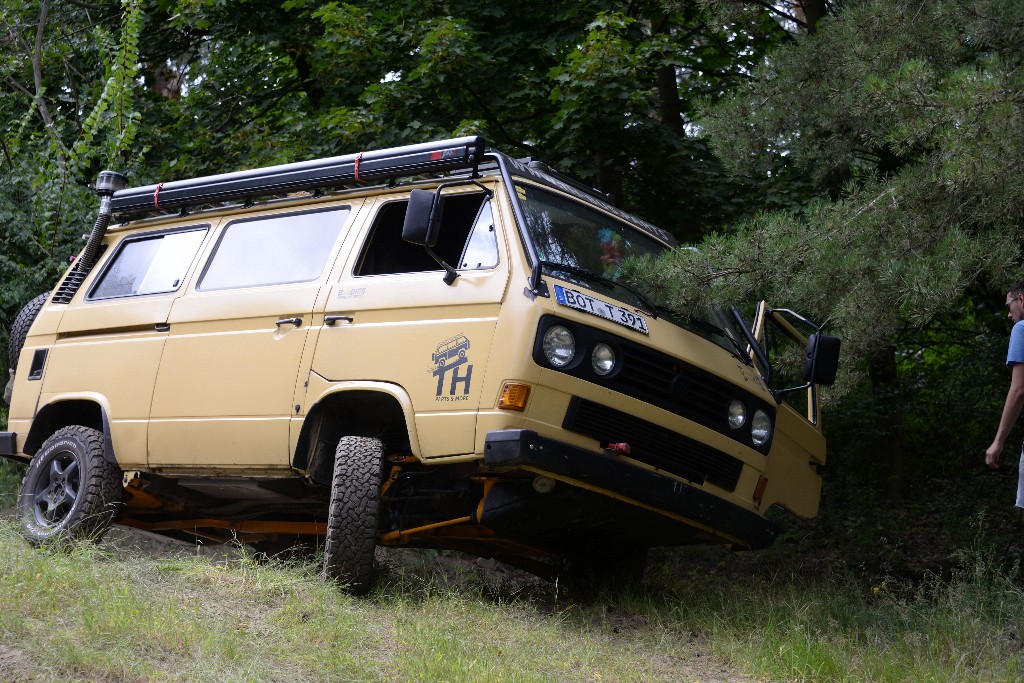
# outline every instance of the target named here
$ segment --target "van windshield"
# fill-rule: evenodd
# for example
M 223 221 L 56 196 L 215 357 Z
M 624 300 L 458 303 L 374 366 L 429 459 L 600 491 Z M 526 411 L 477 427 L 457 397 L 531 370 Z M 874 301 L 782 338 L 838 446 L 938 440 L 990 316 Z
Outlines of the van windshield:
M 586 206 L 566 197 L 525 184 L 517 184 L 516 188 L 531 237 L 541 261 L 553 265 L 564 265 L 576 269 L 581 269 L 614 282 L 619 280 L 621 262 L 629 257 L 649 255 L 655 256 L 668 249 L 665 245 L 631 226 L 597 210 Z
M 516 183 L 516 194 L 523 211 L 527 230 L 534 245 L 543 270 L 546 274 L 579 284 L 647 310 L 653 315 L 664 318 L 722 347 L 741 358 L 746 359 L 746 355 L 739 342 L 741 338 L 728 317 L 715 310 L 701 316 L 687 317 L 666 308 L 648 294 L 621 280 L 621 264 L 629 257 L 657 256 L 669 249 L 666 245 L 627 223 L 567 197 L 523 183 Z

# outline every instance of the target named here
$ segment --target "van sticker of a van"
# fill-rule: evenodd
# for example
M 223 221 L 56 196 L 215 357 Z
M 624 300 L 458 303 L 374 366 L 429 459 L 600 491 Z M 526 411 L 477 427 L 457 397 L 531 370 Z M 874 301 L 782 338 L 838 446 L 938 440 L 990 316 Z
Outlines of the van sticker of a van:
M 471 344 L 469 339 L 463 333 L 440 342 L 431 356 L 435 368 L 432 373 L 437 379 L 436 395 L 438 401 L 468 400 L 471 382 L 473 365 L 469 364 L 468 354 Z M 450 370 L 452 372 L 447 395 L 444 394 L 446 378 Z M 456 391 L 461 387 L 463 392 L 457 396 Z M 460 370 L 462 365 L 466 365 L 466 369 Z

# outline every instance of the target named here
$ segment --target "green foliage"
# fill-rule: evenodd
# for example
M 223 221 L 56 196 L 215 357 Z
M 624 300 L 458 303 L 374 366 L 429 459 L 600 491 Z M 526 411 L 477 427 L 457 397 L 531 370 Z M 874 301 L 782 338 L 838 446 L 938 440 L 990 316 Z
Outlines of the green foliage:
M 248 3 L 246 12 L 231 4 L 212 1 L 159 0 L 151 22 L 166 14 L 174 35 L 163 28 L 160 45 L 142 45 L 143 64 L 164 64 L 183 84 L 179 96 L 145 111 L 145 129 L 137 140 L 151 157 L 144 181 L 213 172 L 477 132 L 502 150 L 536 155 L 616 196 L 624 205 L 686 238 L 752 213 L 759 205 L 794 206 L 805 193 L 801 185 L 782 178 L 752 182 L 731 180 L 691 122 L 698 99 L 715 100 L 742 79 L 783 32 L 761 15 L 741 16 L 742 23 L 718 24 L 699 3 L 542 2 L 537 0 L 513 3 L 467 0 L 449 4 L 291 1 L 284 3 Z
M 122 12 L 90 12 L 72 4 L 6 3 L 0 10 L 0 23 L 7 29 L 12 49 L 0 63 L 0 121 L 4 172 L 0 177 L 0 275 L 5 285 L 0 296 L 0 319 L 4 320 L 0 372 L 6 378 L 8 325 L 26 300 L 53 287 L 71 257 L 80 250 L 80 236 L 87 231 L 96 204 L 87 186 L 99 170 L 109 167 L 133 170 L 141 161 L 143 151 L 133 148 L 141 117 L 134 104 L 138 89 L 139 42 L 145 18 L 141 1 L 125 0 Z
M 1008 59 L 1017 50 L 997 27 L 992 4 L 943 2 L 889 4 L 864 0 L 849 4 L 814 35 L 779 48 L 740 93 L 706 110 L 704 122 L 717 150 L 731 168 L 756 175 L 766 173 L 774 158 L 787 157 L 827 196 L 800 212 L 764 213 L 731 234 L 708 237 L 698 252 L 675 253 L 656 270 L 638 269 L 637 277 L 656 287 L 677 307 L 699 306 L 710 300 L 747 300 L 761 297 L 801 308 L 844 338 L 848 389 L 866 372 L 866 361 L 894 343 L 911 343 L 916 334 L 962 300 L 975 284 L 1006 281 L 1020 261 L 1024 155 L 1021 75 Z
M 134 108 L 134 93 L 139 70 L 139 42 L 145 16 L 140 0 L 122 0 L 123 14 L 119 41 L 115 41 L 104 27 L 96 26 L 93 38 L 107 51 L 105 85 L 89 116 L 85 119 L 80 136 L 74 143 L 73 157 L 79 167 L 92 168 L 91 160 L 98 159 L 106 166 L 114 166 L 129 174 L 141 160 L 141 153 L 132 149 L 142 115 Z

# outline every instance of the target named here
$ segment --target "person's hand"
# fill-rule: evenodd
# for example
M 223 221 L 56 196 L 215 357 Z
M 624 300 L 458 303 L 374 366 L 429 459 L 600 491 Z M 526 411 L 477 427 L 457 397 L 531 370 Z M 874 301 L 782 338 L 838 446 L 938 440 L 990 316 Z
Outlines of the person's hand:
M 993 442 L 985 453 L 985 458 L 986 464 L 989 468 L 994 470 L 999 468 L 1000 456 L 1004 445 L 998 442 Z

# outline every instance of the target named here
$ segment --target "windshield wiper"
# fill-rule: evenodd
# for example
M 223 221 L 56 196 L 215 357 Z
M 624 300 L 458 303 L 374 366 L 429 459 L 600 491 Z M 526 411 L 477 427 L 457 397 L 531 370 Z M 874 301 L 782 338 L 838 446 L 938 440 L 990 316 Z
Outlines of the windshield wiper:
M 580 276 L 586 280 L 599 282 L 624 289 L 635 297 L 644 311 L 655 319 L 659 317 L 658 307 L 654 305 L 639 291 L 633 287 L 592 272 L 586 269 L 576 266 L 542 260 L 539 265 L 546 266 L 552 270 L 560 270 Z
M 729 341 L 740 359 L 749 361 L 745 350 L 737 339 L 725 329 L 705 320 L 695 317 L 690 317 L 686 322 L 709 333 L 726 339 Z

